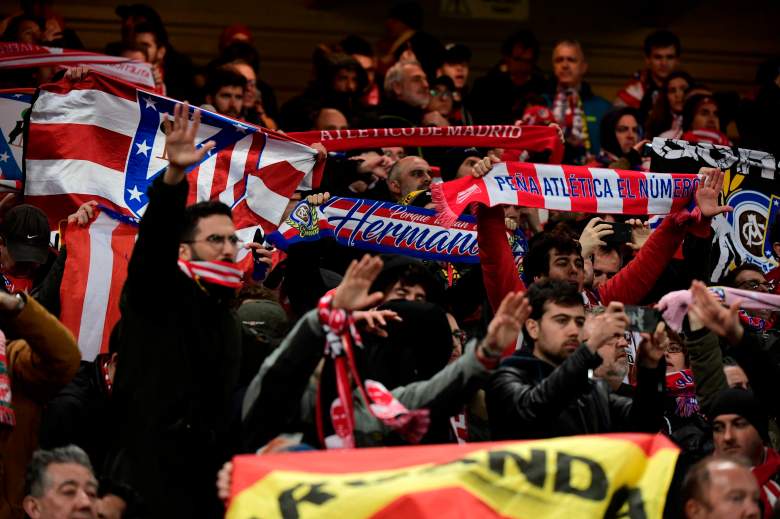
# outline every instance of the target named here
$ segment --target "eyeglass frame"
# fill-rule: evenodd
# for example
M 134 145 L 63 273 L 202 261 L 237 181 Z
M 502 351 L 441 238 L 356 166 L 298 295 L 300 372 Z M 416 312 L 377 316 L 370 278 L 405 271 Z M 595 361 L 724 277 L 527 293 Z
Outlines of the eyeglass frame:
M 205 238 L 196 240 L 186 240 L 181 243 L 191 244 L 201 242 L 205 243 L 213 248 L 224 247 L 226 242 L 226 241 L 237 248 L 241 248 L 245 242 L 243 241 L 235 234 L 227 236 L 228 235 L 211 234 Z

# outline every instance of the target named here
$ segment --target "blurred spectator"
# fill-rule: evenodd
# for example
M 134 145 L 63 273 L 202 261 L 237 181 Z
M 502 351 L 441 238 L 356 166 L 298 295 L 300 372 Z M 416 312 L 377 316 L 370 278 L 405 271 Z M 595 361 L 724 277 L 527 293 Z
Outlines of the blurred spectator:
M 373 50 L 369 42 L 362 38 L 356 35 L 349 35 L 339 43 L 343 51 L 351 56 L 362 66 L 365 71 L 367 79 L 367 84 L 361 100 L 365 106 L 374 107 L 380 104 L 381 96 L 381 89 L 377 83 L 377 60 Z
M 9 42 L 17 42 L 31 44 L 41 44 L 43 32 L 43 20 L 33 16 L 21 14 L 11 19 L 2 35 L 2 41 Z
M 755 519 L 761 518 L 759 504 L 759 489 L 755 479 L 749 469 L 749 465 L 741 458 L 715 456 L 703 459 L 689 469 L 682 486 L 682 495 L 685 519 L 724 519 L 728 518 Z
M 236 23 L 238 24 L 233 24 L 225 28 L 220 36 L 218 48 L 221 55 L 227 47 L 237 42 L 241 42 L 253 47 L 253 39 L 250 29 L 244 24 Z
M 379 66 L 380 72 L 384 73 L 395 63 L 399 61 L 418 61 L 429 80 L 436 77 L 436 71 L 441 65 L 443 61 L 444 48 L 437 38 L 426 32 L 422 31 L 423 19 L 423 8 L 417 0 L 405 0 L 391 7 L 385 21 L 386 39 L 380 42 L 379 49 Z
M 573 40 L 563 40 L 554 47 L 552 57 L 553 70 L 556 79 L 553 91 L 547 94 L 550 107 L 556 121 L 564 131 L 565 141 L 564 163 L 584 164 L 600 153 L 601 148 L 599 130 L 602 117 L 608 112 L 611 106 L 605 99 L 592 93 L 590 86 L 584 79 L 588 66 L 580 43 Z
M 756 75 L 757 91 L 753 100 L 746 100 L 741 107 L 741 113 L 738 119 L 740 136 L 744 147 L 769 152 L 776 158 L 780 157 L 780 133 L 777 122 L 780 118 L 780 58 L 776 57 L 768 60 L 761 65 Z
M 693 142 L 707 142 L 720 145 L 730 145 L 730 141 L 721 130 L 721 123 L 719 115 L 719 107 L 716 101 L 711 95 L 703 94 L 693 94 L 686 99 L 683 109 L 683 133 L 681 139 Z
M 249 122 L 258 123 L 275 130 L 279 110 L 275 92 L 271 86 L 260 78 L 260 57 L 258 51 L 249 43 L 234 38 L 223 50 L 213 65 L 226 64 L 231 65 L 247 79 L 247 89 L 244 100 L 245 116 Z
M 436 112 L 428 112 L 427 108 L 431 97 L 429 83 L 423 70 L 417 61 L 400 61 L 388 70 L 384 82 L 385 101 L 381 107 L 380 121 L 382 126 L 388 127 L 412 127 L 430 124 L 448 126 L 446 119 Z
M 339 130 L 348 129 L 348 123 L 344 115 L 336 109 L 332 108 L 323 108 L 314 114 L 314 123 L 312 129 L 317 130 Z
M 658 137 L 674 139 L 679 138 L 682 133 L 682 115 L 686 92 L 694 83 L 693 78 L 684 71 L 675 71 L 670 74 L 665 81 L 648 116 L 645 126 L 645 133 L 648 138 Z
M 447 76 L 440 76 L 431 83 L 430 93 L 431 97 L 426 110 L 438 112 L 443 117 L 449 120 L 453 110 L 453 99 L 455 88 L 453 80 Z
M 286 131 L 305 131 L 311 128 L 312 114 L 324 107 L 335 108 L 344 114 L 349 123 L 362 115 L 360 100 L 367 83 L 366 71 L 354 58 L 342 53 L 335 53 L 324 47 L 319 47 L 314 52 L 313 59 L 315 78 L 301 95 L 294 97 L 282 106 L 278 121 L 281 128 Z
M 225 68 L 217 68 L 210 73 L 206 85 L 206 102 L 215 108 L 217 113 L 238 119 L 242 118 L 244 106 L 244 95 L 247 85 L 245 77 L 239 73 L 233 70 Z
M 501 61 L 491 69 L 487 75 L 476 80 L 468 102 L 475 121 L 479 124 L 512 124 L 521 119 L 529 101 L 539 99 L 546 90 L 546 83 L 537 63 L 539 55 L 539 43 L 530 31 L 524 30 L 513 34 L 502 43 L 501 50 Z
M 648 35 L 644 40 L 645 69 L 635 74 L 633 79 L 619 92 L 615 102 L 615 106 L 628 106 L 639 110 L 640 122 L 644 123 L 647 115 L 655 103 L 664 82 L 677 67 L 681 52 L 681 46 L 679 38 L 672 32 L 665 30 L 658 30 Z
M 452 80 L 454 85 L 453 94 L 453 110 L 449 119 L 456 123 L 468 125 L 473 124 L 472 117 L 464 103 L 467 96 L 469 72 L 472 55 L 471 51 L 467 46 L 457 43 L 450 43 L 445 46 L 444 62 L 437 72 L 439 76 L 443 75 L 448 77 Z
M 640 143 L 648 142 L 642 140 L 643 132 L 638 120 L 639 116 L 635 109 L 628 107 L 612 110 L 604 116 L 600 124 L 601 150 L 596 159 L 596 163 L 604 167 L 632 170 L 639 170 L 642 162 Z

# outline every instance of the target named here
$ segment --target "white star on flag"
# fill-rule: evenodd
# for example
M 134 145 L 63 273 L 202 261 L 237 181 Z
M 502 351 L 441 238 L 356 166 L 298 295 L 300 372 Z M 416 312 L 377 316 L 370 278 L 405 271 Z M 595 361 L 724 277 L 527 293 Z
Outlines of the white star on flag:
M 132 189 L 130 189 L 126 190 L 130 193 L 130 200 L 135 200 L 140 202 L 141 200 L 141 196 L 143 193 L 139 190 L 138 189 L 136 185 L 134 185 Z
M 234 126 L 237 132 L 246 133 L 247 129 L 246 127 L 238 123 L 237 122 Z
M 0 162 L 5 162 L 8 160 L 9 156 L 7 153 L 3 152 L 4 153 L 0 154 Z
M 146 104 L 146 108 L 151 108 L 156 111 L 156 101 L 150 98 L 146 98 L 142 99 L 144 100 Z
M 140 143 L 135 143 L 135 144 L 138 148 L 136 154 L 143 154 L 148 157 L 147 151 L 151 148 L 146 144 L 145 140 Z

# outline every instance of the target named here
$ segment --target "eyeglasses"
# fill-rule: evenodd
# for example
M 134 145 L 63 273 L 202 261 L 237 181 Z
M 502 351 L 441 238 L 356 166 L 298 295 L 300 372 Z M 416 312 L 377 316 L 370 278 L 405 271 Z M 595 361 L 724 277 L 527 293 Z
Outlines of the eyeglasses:
M 430 95 L 433 97 L 440 97 L 443 99 L 447 99 L 452 98 L 453 93 L 447 90 L 443 91 L 432 89 L 430 91 Z
M 776 283 L 772 281 L 768 281 L 760 282 L 756 280 L 748 280 L 739 284 L 737 288 L 742 288 L 747 290 L 751 290 L 755 291 L 762 287 L 768 291 L 773 291 L 776 285 Z
M 457 338 L 462 345 L 465 345 L 468 340 L 469 337 L 467 332 L 463 331 L 464 330 L 456 329 L 458 330 L 453 330 L 452 333 L 453 337 Z
M 213 248 L 224 247 L 225 241 L 229 242 L 231 246 L 238 248 L 242 247 L 244 243 L 237 235 L 224 235 L 212 234 L 203 239 L 186 241 L 183 243 L 189 243 L 204 242 Z
M 677 343 L 671 343 L 669 344 L 668 344 L 665 350 L 668 353 L 683 353 L 683 346 Z

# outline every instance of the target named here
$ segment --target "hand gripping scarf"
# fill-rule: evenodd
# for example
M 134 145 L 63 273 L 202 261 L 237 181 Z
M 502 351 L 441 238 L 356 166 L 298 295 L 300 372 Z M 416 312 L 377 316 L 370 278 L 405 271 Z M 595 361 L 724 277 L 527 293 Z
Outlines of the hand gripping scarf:
M 326 438 L 324 434 L 323 416 L 320 387 L 318 385 L 316 411 L 317 431 L 321 444 L 329 448 L 355 448 L 354 433 L 355 429 L 354 408 L 352 396 L 352 382 L 356 385 L 360 395 L 370 413 L 410 443 L 419 443 L 427 431 L 430 424 L 429 410 L 425 409 L 408 411 L 380 382 L 366 380 L 365 387 L 357 372 L 354 356 L 354 347 L 362 347 L 362 341 L 351 313 L 341 309 L 332 308 L 333 291 L 329 291 L 318 303 L 317 314 L 326 334 L 325 355 L 334 360 L 338 398 L 333 401 L 330 410 L 331 419 L 336 435 Z
M 664 174 L 578 166 L 538 164 L 509 162 L 496 164 L 488 174 L 481 178 L 465 177 L 431 186 L 432 197 L 439 215 L 437 222 L 446 227 L 451 226 L 468 205 L 474 202 L 489 206 L 508 205 L 564 211 L 640 215 L 665 215 L 682 209 L 690 204 L 699 182 L 698 174 Z
M 776 312 L 780 311 L 780 295 L 745 290 L 727 287 L 717 286 L 708 288 L 723 304 L 730 305 L 737 301 L 741 301 L 740 308 L 744 310 L 770 310 Z M 682 290 L 668 293 L 658 301 L 657 307 L 661 312 L 666 323 L 675 331 L 679 333 L 682 329 L 683 321 L 692 302 L 692 296 L 690 290 Z

